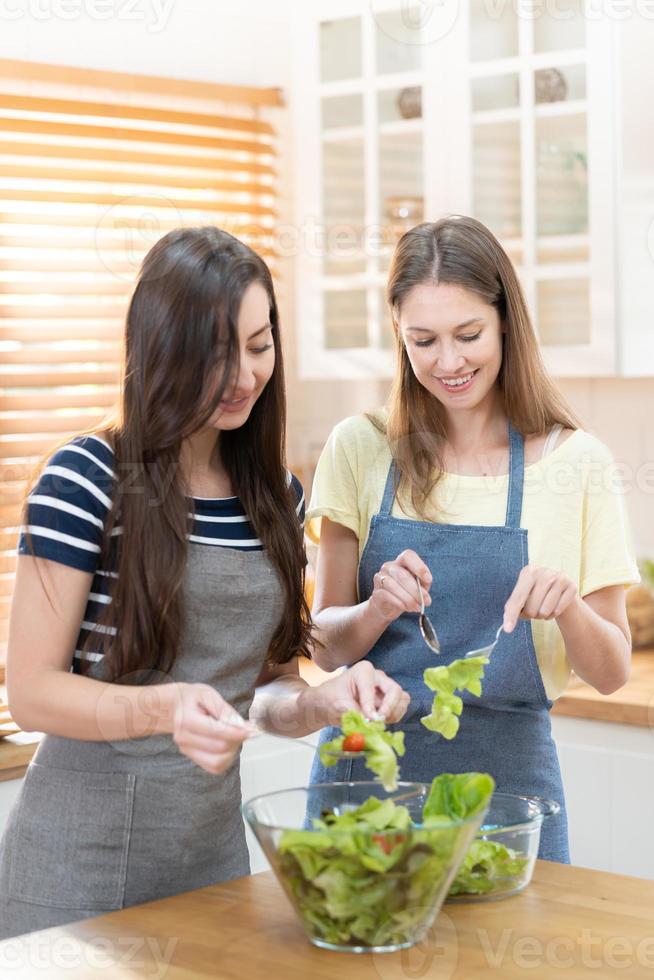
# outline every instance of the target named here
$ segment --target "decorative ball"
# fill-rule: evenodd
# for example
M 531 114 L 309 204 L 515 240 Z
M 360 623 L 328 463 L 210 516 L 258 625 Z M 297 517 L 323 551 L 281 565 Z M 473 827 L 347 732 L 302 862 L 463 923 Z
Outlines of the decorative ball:
M 556 68 L 539 69 L 535 73 L 535 103 L 548 103 L 564 101 L 567 95 L 567 83 L 563 74 Z
M 420 86 L 413 86 L 401 89 L 397 98 L 397 105 L 402 118 L 407 119 L 420 118 L 422 115 L 422 94 Z

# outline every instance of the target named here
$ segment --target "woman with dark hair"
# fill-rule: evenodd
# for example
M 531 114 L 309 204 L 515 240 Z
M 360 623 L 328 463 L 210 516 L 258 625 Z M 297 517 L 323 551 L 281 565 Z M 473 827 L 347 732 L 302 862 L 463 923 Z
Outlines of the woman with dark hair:
M 0 846 L 0 938 L 60 924 L 247 874 L 249 865 L 240 805 L 239 751 L 254 726 L 295 737 L 336 722 L 348 707 L 396 721 L 403 716 L 409 696 L 370 663 L 311 689 L 298 676 L 297 656 L 310 654 L 312 626 L 304 597 L 303 498 L 300 483 L 284 468 L 285 396 L 278 312 L 269 269 L 254 251 L 224 231 L 210 227 L 173 231 L 156 243 L 144 260 L 127 315 L 125 365 L 119 414 L 110 424 L 72 439 L 50 458 L 26 503 L 10 629 L 6 679 L 13 716 L 22 728 L 46 733 L 29 768 Z
M 321 645 L 314 659 L 326 670 L 367 661 L 384 670 L 412 695 L 410 710 L 402 724 L 407 747 L 401 770 L 404 779 L 428 781 L 441 772 L 475 770 L 491 772 L 499 790 L 563 801 L 561 776 L 548 711 L 567 683 L 571 670 L 605 694 L 622 687 L 629 673 L 630 649 L 624 586 L 639 579 L 628 541 L 610 453 L 597 439 L 582 430 L 547 377 L 515 270 L 496 238 L 475 219 L 454 216 L 409 230 L 399 241 L 391 267 L 387 295 L 394 328 L 398 362 L 388 411 L 345 420 L 334 429 L 317 468 L 307 520 L 321 519 L 318 568 L 313 615 Z M 424 668 L 446 664 L 490 643 L 501 623 L 505 630 L 486 667 L 481 698 L 464 693 L 460 730 L 452 742 L 426 729 L 419 718 L 430 714 L 433 694 L 423 683 Z M 539 857 L 569 861 L 565 810 L 544 824 Z M 441 644 L 440 658 L 421 642 L 416 616 L 421 589 Z M 315 760 L 312 781 L 360 778 L 360 762 L 344 761 L 326 770 Z

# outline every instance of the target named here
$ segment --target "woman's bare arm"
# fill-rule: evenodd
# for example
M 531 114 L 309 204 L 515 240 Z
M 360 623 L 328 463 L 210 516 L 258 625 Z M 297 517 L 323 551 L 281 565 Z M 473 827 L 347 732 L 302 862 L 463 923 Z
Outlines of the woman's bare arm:
M 322 650 L 317 646 L 313 658 L 322 669 L 332 671 L 344 665 L 351 665 L 365 657 L 388 626 L 404 612 L 418 612 L 420 607 L 415 575 L 419 576 L 423 585 L 425 602 L 428 606 L 431 601 L 426 591 L 431 584 L 431 572 L 416 553 L 408 550 L 401 553 L 394 561 L 384 563 L 376 575 L 372 596 L 360 603 L 357 596 L 358 539 L 350 529 L 323 517 L 322 521 L 312 616 L 318 628 L 317 636 L 323 645 Z
M 92 580 L 91 574 L 52 561 L 21 555 L 19 559 L 11 612 L 7 660 L 7 684 L 9 704 L 14 720 L 23 729 L 85 740 L 120 740 L 173 731 L 173 716 L 179 685 L 170 683 L 142 686 L 113 684 L 71 673 L 69 669 L 83 617 Z
M 610 694 L 622 687 L 629 678 L 631 666 L 631 637 L 626 612 L 625 588 L 621 585 L 605 587 L 576 600 L 557 621 L 563 637 L 569 662 L 577 675 L 603 694 Z

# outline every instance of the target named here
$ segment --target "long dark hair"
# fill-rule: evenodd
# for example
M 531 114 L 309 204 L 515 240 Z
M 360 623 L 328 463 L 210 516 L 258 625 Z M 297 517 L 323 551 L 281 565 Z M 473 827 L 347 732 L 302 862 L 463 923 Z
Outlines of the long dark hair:
M 457 284 L 473 292 L 495 308 L 503 325 L 503 354 L 498 383 L 506 414 L 516 429 L 525 435 L 546 433 L 555 424 L 577 429 L 578 422 L 547 374 L 522 290 L 514 267 L 498 240 L 482 223 L 470 217 L 452 215 L 432 223 L 426 222 L 406 232 L 399 241 L 393 257 L 387 287 L 387 298 L 392 317 L 397 357 L 397 367 L 391 392 L 389 415 L 385 429 L 400 475 L 398 495 L 407 494 L 416 513 L 424 518 L 431 493 L 442 476 L 442 448 L 446 433 L 443 406 L 415 378 L 399 328 L 400 307 L 410 290 L 421 284 Z M 379 419 L 370 418 L 380 428 Z
M 192 519 L 179 457 L 183 440 L 206 424 L 215 411 L 238 367 L 239 347 L 237 320 L 244 292 L 252 283 L 260 283 L 268 294 L 275 356 L 274 371 L 242 428 L 220 432 L 219 453 L 234 490 L 282 583 L 285 595 L 285 612 L 270 644 L 268 662 L 280 665 L 298 655 L 309 655 L 310 615 L 304 595 L 305 554 L 293 488 L 289 485 L 285 463 L 285 389 L 278 309 L 269 268 L 253 250 L 225 231 L 211 227 L 174 229 L 157 242 L 144 259 L 127 314 L 124 371 L 120 404 L 115 421 L 101 432 L 113 447 L 117 477 L 113 505 L 104 530 L 103 556 L 108 556 L 118 536 L 111 603 L 105 606 L 100 632 L 94 630 L 85 641 L 84 650 L 103 648 L 103 675 L 116 682 L 144 682 L 150 672 L 169 672 L 178 654 L 184 625 L 183 581 L 187 559 L 187 537 Z M 116 636 L 104 627 L 116 628 Z

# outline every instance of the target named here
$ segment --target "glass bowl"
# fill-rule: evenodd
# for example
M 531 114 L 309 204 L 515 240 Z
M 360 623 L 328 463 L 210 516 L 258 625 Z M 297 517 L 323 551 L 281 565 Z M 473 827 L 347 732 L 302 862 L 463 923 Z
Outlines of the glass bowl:
M 318 947 L 349 952 L 390 952 L 411 946 L 423 939 L 439 911 L 458 868 L 485 816 L 484 810 L 465 820 L 445 822 L 435 827 L 421 825 L 422 810 L 431 788 L 429 784 L 400 782 L 397 790 L 389 794 L 377 781 L 329 783 L 279 791 L 254 797 L 242 805 L 244 814 L 301 921 L 308 939 Z M 392 801 L 407 807 L 412 823 L 407 829 L 378 831 L 366 825 L 346 828 L 314 828 L 310 817 L 326 811 L 339 815 L 366 802 L 371 797 Z
M 501 899 L 516 894 L 527 886 L 531 879 L 538 852 L 543 819 L 560 813 L 560 805 L 552 801 L 506 793 L 494 792 L 487 813 L 452 883 L 447 900 L 468 901 L 484 901 Z

